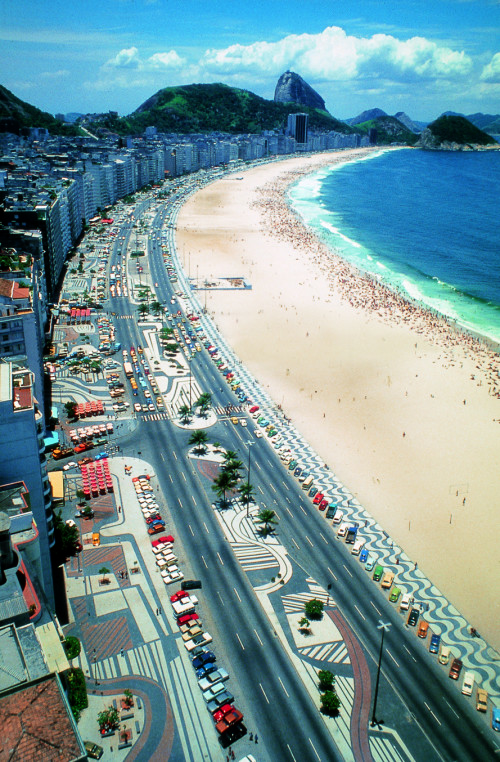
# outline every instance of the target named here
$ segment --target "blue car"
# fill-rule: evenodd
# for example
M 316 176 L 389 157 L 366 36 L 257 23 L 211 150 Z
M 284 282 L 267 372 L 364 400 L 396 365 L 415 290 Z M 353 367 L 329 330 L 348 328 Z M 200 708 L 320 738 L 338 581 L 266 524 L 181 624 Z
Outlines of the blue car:
M 496 707 L 492 709 L 492 727 L 495 731 L 500 732 L 500 708 Z
M 208 650 L 195 657 L 192 662 L 194 668 L 198 669 L 208 663 L 212 663 L 216 661 L 216 657 L 214 653 Z
M 429 648 L 430 653 L 438 653 L 439 649 L 440 641 L 440 635 L 438 634 L 433 634 L 431 637 L 430 641 Z
M 195 670 L 197 679 L 200 679 L 217 670 L 217 665 L 212 662 L 208 662 Z
M 359 559 L 361 563 L 365 563 L 366 562 L 368 558 L 369 552 L 366 548 L 363 548 L 361 551 L 359 558 Z

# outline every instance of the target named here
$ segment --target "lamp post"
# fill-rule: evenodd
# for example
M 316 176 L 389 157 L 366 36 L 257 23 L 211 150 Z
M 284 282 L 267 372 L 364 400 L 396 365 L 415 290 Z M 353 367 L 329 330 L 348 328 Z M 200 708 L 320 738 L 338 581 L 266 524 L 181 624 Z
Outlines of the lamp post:
M 382 658 L 384 638 L 385 632 L 389 630 L 390 623 L 384 623 L 381 619 L 378 624 L 377 629 L 381 630 L 381 641 L 379 655 L 377 674 L 374 698 L 373 710 L 372 714 L 371 723 L 370 722 L 371 727 L 382 724 L 384 722 L 381 720 L 376 721 L 376 710 L 377 702 Z
M 252 447 L 254 443 L 248 439 L 247 443 L 248 447 L 248 475 L 247 480 L 248 486 L 250 489 L 250 477 L 251 455 L 251 447 Z M 250 496 L 248 494 L 247 511 L 247 518 L 249 515 L 249 500 Z

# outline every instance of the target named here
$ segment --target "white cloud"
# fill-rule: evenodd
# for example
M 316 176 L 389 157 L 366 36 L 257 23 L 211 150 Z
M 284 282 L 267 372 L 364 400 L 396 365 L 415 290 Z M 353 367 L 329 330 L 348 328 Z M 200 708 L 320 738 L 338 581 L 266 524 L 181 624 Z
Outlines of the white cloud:
M 414 37 L 404 41 L 387 34 L 377 34 L 367 38 L 360 38 L 348 35 L 340 27 L 329 27 L 318 34 L 290 35 L 274 43 L 258 42 L 246 46 L 232 45 L 224 49 L 208 49 L 199 64 L 211 73 L 229 73 L 235 70 L 256 74 L 273 72 L 276 76 L 288 68 L 299 72 L 303 77 L 315 80 L 345 81 L 380 77 L 395 81 L 405 81 L 420 79 L 456 79 L 469 74 L 472 68 L 472 60 L 462 51 L 456 51 L 421 37 Z
M 56 71 L 51 72 L 49 71 L 41 72 L 39 77 L 46 79 L 58 79 L 66 77 L 70 75 L 69 70 L 65 69 L 61 69 Z
M 482 81 L 493 83 L 500 83 L 500 53 L 496 53 L 488 64 L 484 67 L 480 77 Z
M 181 58 L 175 50 L 171 50 L 167 52 L 158 52 L 146 59 L 142 59 L 137 48 L 134 46 L 129 48 L 123 49 L 113 58 L 107 61 L 103 68 L 108 70 L 115 69 L 132 69 L 143 72 L 147 71 L 167 69 L 181 69 L 186 63 L 185 59 Z

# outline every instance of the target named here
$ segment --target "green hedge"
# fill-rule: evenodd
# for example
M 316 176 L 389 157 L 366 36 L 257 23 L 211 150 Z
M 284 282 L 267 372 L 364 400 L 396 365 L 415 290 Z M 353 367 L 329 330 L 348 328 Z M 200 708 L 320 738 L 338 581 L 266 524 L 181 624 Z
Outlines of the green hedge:
M 82 710 L 88 707 L 88 700 L 84 672 L 79 668 L 73 668 L 65 672 L 68 691 L 68 699 L 76 721 L 78 721 Z

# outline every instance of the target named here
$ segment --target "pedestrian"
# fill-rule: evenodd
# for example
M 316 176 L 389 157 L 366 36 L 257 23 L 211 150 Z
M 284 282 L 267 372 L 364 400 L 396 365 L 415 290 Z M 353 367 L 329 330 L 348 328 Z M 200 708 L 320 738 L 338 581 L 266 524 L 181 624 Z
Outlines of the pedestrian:
M 257 745 L 258 741 L 258 736 L 259 735 L 255 734 L 255 742 Z
M 249 739 L 251 741 L 253 741 L 253 734 L 254 733 L 250 732 Z
M 124 655 L 124 650 L 125 649 L 121 648 L 120 653 L 121 657 L 125 656 Z
M 399 565 L 399 556 L 396 560 L 396 565 Z
M 119 505 L 118 508 L 118 512 L 120 515 L 122 508 L 121 510 L 121 505 Z
M 415 562 L 414 567 L 415 571 L 418 567 L 418 563 L 416 562 Z

